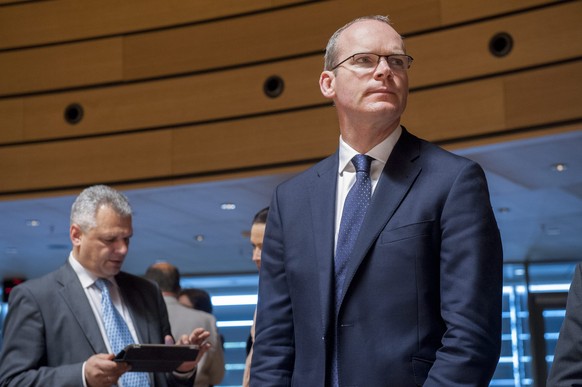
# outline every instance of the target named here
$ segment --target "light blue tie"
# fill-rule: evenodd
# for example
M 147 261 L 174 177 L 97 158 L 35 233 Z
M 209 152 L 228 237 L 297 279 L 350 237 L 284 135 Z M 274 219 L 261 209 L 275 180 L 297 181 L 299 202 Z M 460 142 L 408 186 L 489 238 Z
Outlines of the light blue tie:
M 371 188 L 370 169 L 372 158 L 369 156 L 358 154 L 352 158 L 352 163 L 356 170 L 356 181 L 354 185 L 347 194 L 343 209 L 339 231 L 334 261 L 335 279 L 335 315 L 337 319 L 341 301 L 341 297 L 346 277 L 348 262 L 357 238 L 365 215 L 371 200 Z M 337 339 L 338 333 L 336 330 L 336 336 L 334 344 L 334 352 L 332 358 L 332 367 L 331 371 L 332 381 L 332 386 L 336 387 L 339 386 L 338 374 Z
M 94 283 L 102 291 L 102 298 L 101 303 L 104 326 L 110 343 L 111 348 L 114 354 L 118 353 L 128 345 L 134 343 L 132 336 L 126 323 L 113 304 L 110 297 L 109 287 L 110 281 L 100 278 Z M 120 379 L 124 387 L 139 387 L 150 386 L 149 379 L 147 373 L 133 372 L 126 372 Z

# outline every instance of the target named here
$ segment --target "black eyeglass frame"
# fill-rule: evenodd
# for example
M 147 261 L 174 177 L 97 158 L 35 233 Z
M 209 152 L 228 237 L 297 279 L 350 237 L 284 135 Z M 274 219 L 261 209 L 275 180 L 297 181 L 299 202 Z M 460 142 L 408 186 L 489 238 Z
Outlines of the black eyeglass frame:
M 340 66 L 349 60 L 353 59 L 355 56 L 365 54 L 369 54 L 373 55 L 378 56 L 378 60 L 376 64 L 377 67 L 380 62 L 380 60 L 385 57 L 388 64 L 388 58 L 393 57 L 407 57 L 408 61 L 408 65 L 409 66 L 402 70 L 408 70 L 410 67 L 413 61 L 414 60 L 412 56 L 405 54 L 396 54 L 382 55 L 374 53 L 368 52 L 362 52 L 360 53 L 356 53 L 352 55 L 341 61 L 333 67 L 332 67 L 330 71 L 334 71 L 335 70 Z

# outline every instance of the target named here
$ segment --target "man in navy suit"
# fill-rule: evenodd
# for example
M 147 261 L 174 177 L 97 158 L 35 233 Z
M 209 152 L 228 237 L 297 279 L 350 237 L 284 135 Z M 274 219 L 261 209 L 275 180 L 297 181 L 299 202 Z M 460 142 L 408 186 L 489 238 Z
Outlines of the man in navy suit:
M 133 232 L 132 225 L 132 210 L 126 197 L 110 187 L 99 185 L 86 188 L 77 198 L 72 207 L 71 214 L 70 237 L 73 248 L 65 264 L 59 269 L 40 278 L 27 281 L 15 287 L 10 294 L 8 312 L 3 333 L 4 341 L 0 358 L 0 386 L 78 386 L 101 387 L 124 384 L 119 378 L 130 369 L 128 364 L 115 362 L 103 317 L 102 292 L 97 285 L 97 279 L 108 279 L 112 302 L 127 325 L 135 343 L 173 344 L 166 306 L 158 287 L 149 281 L 121 271 Z M 148 374 L 141 386 L 161 387 L 177 385 L 193 386 L 196 365 L 210 346 L 206 341 L 210 333 L 199 327 L 190 334 L 176 338 L 179 344 L 197 344 L 201 349 L 196 361 L 183 363 L 173 372 Z
M 484 172 L 476 163 L 443 150 L 410 134 L 399 122 L 408 97 L 408 70 L 413 59 L 406 54 L 402 38 L 385 17 L 373 16 L 354 20 L 338 30 L 331 38 L 326 49 L 325 67 L 320 77 L 320 88 L 324 96 L 334 101 L 339 121 L 340 135 L 338 152 L 276 188 L 270 207 L 262 253 L 255 343 L 251 372 L 251 386 L 358 386 L 363 387 L 386 386 L 488 386 L 498 361 L 501 341 L 502 257 L 500 236 L 491 206 Z M 352 250 L 348 257 L 341 287 L 336 279 L 334 261 L 344 202 L 356 178 L 351 159 L 358 154 L 371 156 L 371 198 Z

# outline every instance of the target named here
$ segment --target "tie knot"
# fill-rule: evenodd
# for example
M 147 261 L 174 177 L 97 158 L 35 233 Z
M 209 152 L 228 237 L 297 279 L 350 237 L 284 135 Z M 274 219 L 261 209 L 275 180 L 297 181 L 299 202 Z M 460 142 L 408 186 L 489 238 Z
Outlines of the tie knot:
M 109 281 L 106 279 L 102 278 L 98 278 L 95 282 L 95 284 L 101 291 L 102 292 L 107 291 L 108 293 L 108 287 Z
M 369 175 L 372 158 L 369 156 L 360 154 L 356 154 L 352 159 L 352 162 L 356 170 L 356 172 L 364 172 L 368 174 Z

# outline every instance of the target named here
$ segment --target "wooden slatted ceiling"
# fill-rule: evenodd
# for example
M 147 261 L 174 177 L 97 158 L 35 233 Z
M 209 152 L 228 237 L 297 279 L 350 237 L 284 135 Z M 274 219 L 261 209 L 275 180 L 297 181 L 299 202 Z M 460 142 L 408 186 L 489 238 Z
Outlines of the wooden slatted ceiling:
M 145 79 L 219 69 L 307 54 L 323 52 L 326 40 L 340 22 L 339 18 L 348 12 L 344 9 L 339 16 L 326 18 L 326 25 L 321 25 L 320 13 L 304 14 L 305 6 L 186 27 L 147 33 L 23 50 L 0 52 L 0 96 L 54 90 Z M 409 50 L 415 57 L 419 66 L 426 64 L 428 70 L 418 78 L 420 84 L 434 83 L 482 73 L 488 68 L 490 72 L 532 63 L 549 62 L 581 53 L 582 31 L 578 15 L 582 13 L 582 3 L 575 2 L 481 23 L 477 23 L 436 33 L 418 35 L 407 40 Z M 511 57 L 501 60 L 491 57 L 487 48 L 489 40 L 498 31 L 512 32 L 519 43 Z M 422 16 L 415 14 L 411 29 L 420 29 L 427 23 Z M 541 45 L 549 48 L 542 55 L 536 55 Z M 330 1 L 312 6 L 330 7 Z M 571 44 L 551 44 L 568 40 Z M 400 9 L 404 18 L 408 9 Z
M 203 0 L 190 1 L 178 0 L 82 0 L 61 0 L 57 1 L 32 1 L 15 6 L 0 8 L 0 49 L 13 48 L 65 42 L 105 36 L 117 35 L 152 29 L 168 27 L 186 23 L 192 23 L 262 11 L 267 11 L 277 7 L 309 2 L 309 0 L 261 0 L 227 1 Z
M 435 141 L 451 140 L 455 138 L 472 136 L 545 125 L 550 125 L 557 122 L 582 120 L 582 90 L 579 86 L 582 82 L 582 61 L 560 65 L 446 87 L 416 92 L 409 97 L 408 105 L 402 121 L 420 136 Z
M 338 130 L 334 110 L 318 91 L 317 81 L 322 65 L 321 53 L 328 37 L 338 26 L 360 14 L 390 14 L 398 30 L 409 36 L 407 46 L 416 61 L 410 72 L 412 92 L 403 123 L 415 133 L 435 142 L 457 144 L 460 138 L 483 138 L 465 144 L 522 135 L 528 127 L 547 127 L 546 131 L 578 130 L 581 118 L 582 28 L 578 23 L 582 2 L 541 0 L 469 2 L 462 0 L 357 1 L 341 0 L 315 2 L 295 0 L 234 2 L 226 7 L 215 1 L 188 2 L 169 0 L 162 5 L 157 0 L 85 0 L 82 7 L 75 0 L 65 0 L 0 6 L 0 97 L 0 145 L 0 194 L 4 197 L 45 189 L 64 190 L 97 182 L 140 185 L 231 176 L 308 164 L 336 149 Z M 490 38 L 499 31 L 509 32 L 515 40 L 514 50 L 505 58 L 494 58 L 487 50 Z M 275 73 L 285 79 L 285 92 L 277 99 L 266 98 L 262 90 L 264 80 Z M 77 125 L 63 122 L 64 107 L 73 102 L 82 103 L 86 117 Z
M 122 39 L 118 37 L 85 42 L 68 44 L 5 52 L 0 52 L 0 95 L 5 95 L 64 89 L 123 81 L 122 44 Z
M 414 87 L 459 80 L 557 62 L 573 58 L 582 58 L 582 2 L 578 1 L 526 13 L 468 25 L 433 33 L 420 37 L 407 39 L 407 48 L 415 57 L 414 69 L 410 71 Z M 512 37 L 514 44 L 511 53 L 504 57 L 496 57 L 489 52 L 489 41 L 500 32 L 508 33 Z
M 61 0 L 57 1 L 30 1 L 16 6 L 6 7 L 0 10 L 0 49 L 13 48 L 65 42 L 102 36 L 118 35 L 199 22 L 261 11 L 269 11 L 276 7 L 294 5 L 309 7 L 305 14 L 316 14 L 321 23 L 328 23 L 333 30 L 356 15 L 379 13 L 390 14 L 397 23 L 399 30 L 407 33 L 416 30 L 412 27 L 422 21 L 423 29 L 452 24 L 555 2 L 550 0 L 523 0 L 519 1 L 491 0 L 484 2 L 471 2 L 463 0 L 381 0 L 356 1 L 350 0 L 338 0 L 327 2 L 320 2 L 305 0 L 264 0 L 226 1 L 204 0 L 191 1 L 175 0 L 126 0 L 122 1 L 112 0 Z M 302 29 L 299 22 L 295 32 L 300 33 Z
M 319 91 L 317 81 L 322 64 L 321 55 L 178 78 L 31 97 L 0 100 L 0 110 L 8 113 L 0 117 L 0 143 L 7 143 L 94 134 L 175 125 L 290 109 L 326 103 Z M 422 88 L 438 82 L 449 82 L 574 58 L 582 54 L 582 24 L 576 22 L 578 11 L 582 11 L 582 1 L 529 13 L 411 38 L 407 43 L 410 51 L 418 58 L 410 71 L 411 88 Z M 500 30 L 509 31 L 515 38 L 515 49 L 508 57 L 494 58 L 487 50 L 487 39 Z M 267 98 L 261 89 L 267 77 L 274 74 L 281 76 L 285 82 L 285 90 L 281 97 L 274 99 Z M 63 120 L 64 108 L 74 102 L 83 104 L 86 114 L 82 122 L 76 125 L 69 125 Z M 102 47 L 118 49 L 119 45 L 109 44 Z M 546 47 L 543 55 L 539 55 L 539 47 Z
M 330 153 L 337 145 L 338 130 L 333 106 L 223 122 L 83 139 L 0 147 L 0 192 L 17 192 L 52 187 L 68 186 L 97 181 L 113 182 L 160 178 L 179 177 L 190 174 L 226 171 L 249 167 L 266 167 L 271 164 L 297 162 L 321 158 Z M 552 125 L 556 123 L 582 119 L 579 105 L 571 101 L 582 101 L 582 91 L 578 86 L 582 81 L 582 62 L 576 62 L 531 71 L 414 93 L 409 99 L 409 106 L 402 122 L 415 134 L 433 141 L 449 141 L 463 136 L 488 135 L 492 137 L 497 133 L 534 126 Z M 539 83 L 551 78 L 540 92 Z
M 361 2 L 350 0 L 312 3 L 309 7 L 293 8 L 271 13 L 197 26 L 162 31 L 158 33 L 133 35 L 124 39 L 124 78 L 129 80 L 199 71 L 214 67 L 229 66 L 315 52 L 323 52 L 327 40 L 338 27 L 350 20 L 356 15 L 379 14 L 389 14 L 399 32 L 406 35 L 432 28 L 447 26 L 442 20 L 443 6 L 439 1 L 415 0 L 387 2 L 378 0 Z M 511 7 L 503 6 L 499 2 L 495 2 L 484 12 L 495 13 L 498 7 L 505 11 Z M 467 18 L 461 21 L 468 21 L 477 16 L 472 12 L 468 12 Z M 483 2 L 479 5 L 488 8 L 489 2 Z
M 318 68 L 321 63 L 320 58 L 306 58 L 202 75 L 122 86 L 23 98 L 0 100 L 0 110 L 8 113 L 0 117 L 0 143 L 6 143 L 81 136 L 120 131 L 138 130 L 260 114 L 327 103 L 320 93 L 317 84 Z M 279 98 L 271 99 L 264 95 L 262 87 L 267 75 L 279 74 L 285 80 L 285 91 Z M 73 102 L 80 103 L 85 108 L 85 116 L 81 122 L 75 125 L 67 124 L 63 118 L 65 107 Z M 422 77 L 422 66 L 420 65 L 410 72 L 412 88 L 424 85 L 416 82 L 417 77 Z M 568 81 L 564 74 L 557 74 L 553 82 Z M 573 105 L 570 101 L 557 111 Z M 475 87 L 468 86 L 469 91 Z
M 322 156 L 322 151 L 330 152 L 337 143 L 337 128 L 332 124 L 335 119 L 334 111 L 328 107 L 329 112 L 310 111 L 244 120 L 185 128 L 76 140 L 19 146 L 0 149 L 0 162 L 4 167 L 0 171 L 0 191 L 5 192 L 72 185 L 89 184 L 93 181 L 125 181 L 178 175 L 194 171 L 205 172 L 289 162 L 293 160 L 311 159 Z M 279 140 L 293 135 L 294 142 Z M 246 134 L 248 132 L 258 135 L 251 140 Z M 56 175 L 50 171 L 60 171 Z M 261 152 L 255 150 L 260 146 Z

